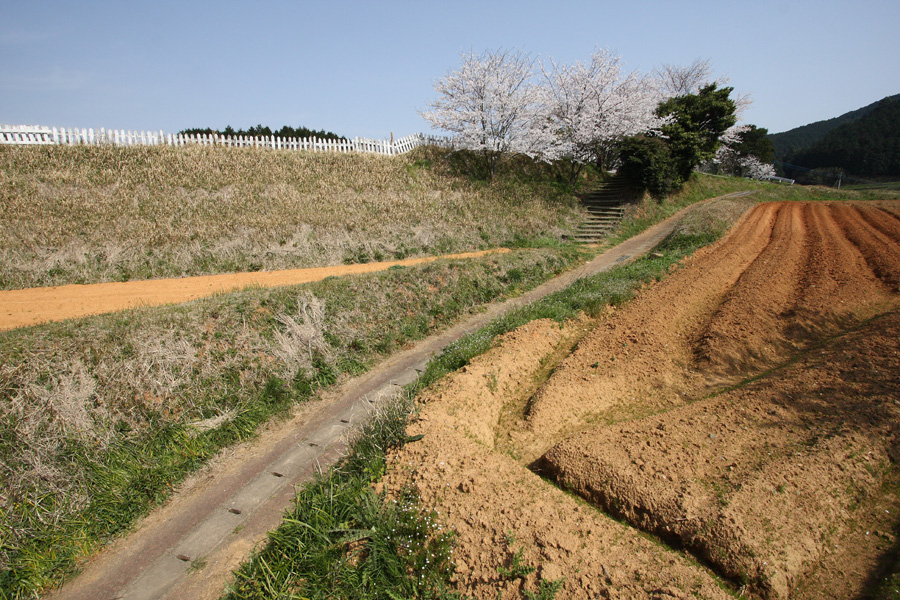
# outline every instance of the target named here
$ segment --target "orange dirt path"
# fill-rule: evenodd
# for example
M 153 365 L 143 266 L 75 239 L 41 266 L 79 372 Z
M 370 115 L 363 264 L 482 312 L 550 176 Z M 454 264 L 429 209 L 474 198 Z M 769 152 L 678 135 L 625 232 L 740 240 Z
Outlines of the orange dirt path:
M 468 259 L 495 253 L 509 253 L 507 247 L 489 250 L 434 257 L 424 257 L 394 261 L 263 272 L 234 273 L 180 278 L 63 286 L 4 291 L 0 292 L 0 331 L 44 323 L 118 311 L 138 307 L 179 303 L 254 286 L 273 287 L 314 282 L 333 276 L 341 276 L 382 271 L 394 266 L 410 266 L 442 259 Z

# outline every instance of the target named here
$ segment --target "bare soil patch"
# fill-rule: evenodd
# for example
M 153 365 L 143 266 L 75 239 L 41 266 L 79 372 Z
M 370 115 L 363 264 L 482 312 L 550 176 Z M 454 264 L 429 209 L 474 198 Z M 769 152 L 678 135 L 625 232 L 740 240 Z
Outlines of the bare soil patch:
M 787 598 L 824 557 L 841 550 L 848 538 L 865 536 L 866 522 L 859 523 L 859 505 L 880 495 L 893 459 L 897 458 L 900 386 L 895 375 L 900 371 L 900 313 L 895 312 L 808 355 L 784 371 L 735 391 L 629 423 L 583 432 L 556 445 L 541 461 L 545 471 L 561 484 L 629 523 L 686 547 L 724 575 L 768 597 Z M 845 584 L 845 598 L 859 595 L 865 579 L 848 575 L 837 578 Z M 858 567 L 859 557 L 845 557 L 850 571 L 868 572 Z
M 254 286 L 275 287 L 320 281 L 328 277 L 377 272 L 394 267 L 411 266 L 441 259 L 459 259 L 472 258 L 496 252 L 509 252 L 506 248 L 458 254 L 437 257 L 426 257 L 402 260 L 275 271 L 235 273 L 168 279 L 32 288 L 18 290 L 0 291 L 0 331 L 38 324 L 118 311 L 138 307 L 179 303 Z
M 563 329 L 553 322 L 539 320 L 503 337 L 498 346 L 434 388 L 426 397 L 417 421 L 408 430 L 408 434 L 425 436 L 392 456 L 393 471 L 384 483 L 393 491 L 412 484 L 426 503 L 435 506 L 441 518 L 457 532 L 456 583 L 460 592 L 474 598 L 521 598 L 524 590 L 537 591 L 538 578 L 547 582 L 563 580 L 560 598 L 630 598 L 635 597 L 682 598 L 682 590 L 707 598 L 727 598 L 706 570 L 575 499 L 523 467 L 513 456 L 495 450 L 497 426 L 506 405 L 528 390 L 544 359 L 552 355 L 557 345 L 579 332 L 580 323 Z M 537 571 L 520 578 L 502 576 L 502 570 L 511 568 L 517 552 L 522 565 L 537 567 Z
M 563 436 L 592 422 L 616 422 L 678 405 L 710 387 L 776 364 L 805 343 L 840 329 L 843 323 L 875 314 L 898 292 L 890 274 L 900 271 L 900 260 L 890 263 L 889 245 L 870 251 L 858 230 L 839 226 L 846 214 L 857 215 L 874 209 L 839 205 L 788 203 L 767 203 L 754 208 L 724 240 L 695 254 L 661 284 L 648 288 L 641 296 L 605 321 L 595 333 L 587 337 L 534 397 L 528 416 L 528 437 L 522 439 L 532 458 L 540 455 Z
M 423 400 L 421 417 L 410 433 L 426 436 L 395 455 L 390 489 L 412 484 L 460 535 L 458 587 L 476 597 L 513 597 L 538 584 L 531 579 L 509 582 L 496 574 L 516 550 L 539 568 L 531 577 L 566 580 L 560 597 L 716 597 L 715 574 L 727 578 L 736 589 L 765 597 L 847 597 L 864 593 L 891 540 L 891 516 L 900 506 L 890 489 L 896 457 L 900 360 L 900 242 L 896 204 L 767 203 L 756 207 L 720 242 L 694 255 L 662 282 L 645 289 L 634 301 L 593 321 L 584 320 L 564 326 L 538 322 L 511 334 L 496 348 L 433 389 Z M 533 467 L 630 525 L 688 550 L 713 572 L 580 504 L 530 471 Z M 759 378 L 733 389 L 749 376 Z

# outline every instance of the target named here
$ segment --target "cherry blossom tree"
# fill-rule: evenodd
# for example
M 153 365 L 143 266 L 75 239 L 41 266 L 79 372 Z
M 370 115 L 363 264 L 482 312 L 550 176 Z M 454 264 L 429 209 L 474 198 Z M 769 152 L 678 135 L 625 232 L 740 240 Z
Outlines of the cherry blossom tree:
M 774 165 L 765 163 L 754 156 L 750 155 L 739 159 L 739 164 L 742 176 L 760 180 L 764 180 L 772 178 L 776 176 L 776 171 Z
M 420 113 L 432 126 L 451 132 L 457 144 L 464 148 L 475 151 L 481 156 L 486 174 L 489 178 L 493 176 L 501 156 L 508 152 L 519 152 L 533 155 L 537 152 L 534 123 L 541 111 L 541 92 L 534 82 L 533 61 L 526 53 L 520 51 L 494 50 L 476 54 L 470 52 L 462 54 L 462 64 L 434 84 L 439 97 L 429 103 L 431 110 Z
M 702 88 L 711 83 L 715 83 L 719 86 L 727 84 L 727 78 L 713 79 L 712 74 L 713 70 L 710 61 L 698 59 L 688 66 L 681 66 L 669 64 L 664 64 L 652 71 L 660 94 L 666 98 L 698 93 Z
M 534 138 L 541 148 L 541 156 L 548 160 L 568 159 L 573 168 L 572 177 L 577 176 L 578 166 L 592 161 L 603 169 L 605 160 L 615 145 L 625 137 L 652 132 L 665 121 L 654 112 L 661 99 L 657 89 L 648 78 L 636 72 L 624 72 L 621 57 L 605 49 L 593 52 L 589 63 L 575 62 L 571 66 L 550 61 L 541 67 L 544 78 L 543 86 L 545 117 L 540 123 L 540 133 L 535 133 Z
M 743 124 L 736 124 L 725 131 L 719 138 L 720 145 L 716 151 L 714 158 L 701 170 L 722 174 L 736 175 L 755 179 L 764 180 L 776 175 L 774 166 L 765 162 L 755 155 L 746 153 L 740 148 L 746 134 L 755 128 L 755 126 Z
M 729 78 L 724 75 L 713 77 L 713 68 L 709 60 L 697 58 L 689 65 L 683 66 L 664 64 L 653 71 L 652 76 L 657 89 L 663 100 L 688 94 L 697 95 L 703 88 L 713 84 L 720 88 L 726 86 L 729 82 Z M 739 118 L 752 102 L 750 94 L 737 94 L 732 100 L 735 104 L 735 114 Z
M 711 159 L 717 146 L 740 134 L 740 129 L 725 130 L 736 122 L 735 113 L 750 102 L 746 97 L 735 100 L 728 97 L 734 88 L 716 89 L 726 78 L 713 79 L 710 61 L 698 60 L 686 67 L 663 65 L 650 76 L 625 70 L 620 56 L 607 50 L 594 51 L 588 63 L 559 64 L 551 60 L 540 64 L 541 83 L 536 83 L 535 62 L 523 51 L 493 50 L 478 54 L 464 52 L 460 66 L 434 83 L 438 98 L 429 103 L 430 110 L 420 113 L 433 126 L 452 133 L 457 146 L 474 151 L 482 174 L 492 179 L 502 156 L 515 151 L 568 167 L 568 177 L 574 182 L 584 164 L 596 163 L 602 170 L 623 139 L 644 135 L 665 136 L 672 156 L 679 159 L 678 172 L 683 178 L 699 161 Z M 690 121 L 712 111 L 714 128 Z

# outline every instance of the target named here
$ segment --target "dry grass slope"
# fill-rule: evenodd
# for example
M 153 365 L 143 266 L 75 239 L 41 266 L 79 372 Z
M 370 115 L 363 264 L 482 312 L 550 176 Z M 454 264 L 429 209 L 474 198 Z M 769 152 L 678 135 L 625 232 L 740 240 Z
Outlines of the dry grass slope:
M 147 308 L 0 333 L 0 597 L 30 597 L 30 590 L 41 589 L 101 541 L 120 530 L 172 491 L 170 487 L 223 446 L 252 435 L 259 423 L 289 410 L 292 404 L 313 398 L 317 389 L 366 370 L 373 363 L 411 342 L 430 334 L 484 303 L 529 287 L 578 261 L 579 254 L 570 250 L 534 248 L 467 261 L 437 261 L 428 265 L 273 289 L 252 289 L 175 306 Z
M 572 197 L 560 195 L 550 186 L 501 179 L 489 185 L 452 175 L 439 150 L 423 148 L 401 157 L 216 148 L 2 147 L 0 159 L 0 289 L 317 266 L 481 249 L 500 245 L 517 236 L 559 238 L 581 219 Z

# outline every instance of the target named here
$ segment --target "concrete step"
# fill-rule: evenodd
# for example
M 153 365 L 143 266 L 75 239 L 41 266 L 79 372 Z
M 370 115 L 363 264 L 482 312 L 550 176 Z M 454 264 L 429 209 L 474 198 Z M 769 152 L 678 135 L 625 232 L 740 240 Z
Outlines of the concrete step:
M 624 209 L 620 209 L 611 207 L 586 206 L 587 211 L 593 214 L 604 214 L 620 216 L 624 213 Z
M 584 194 L 580 199 L 581 203 L 589 213 L 572 236 L 573 241 L 580 243 L 596 243 L 601 241 L 611 232 L 615 230 L 625 213 L 625 203 L 632 197 L 631 186 L 622 181 L 615 180 L 606 184 L 601 188 Z

